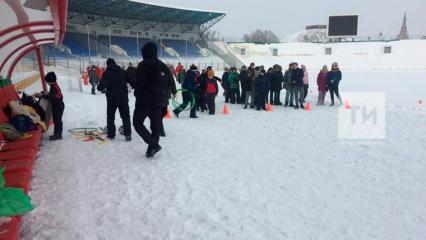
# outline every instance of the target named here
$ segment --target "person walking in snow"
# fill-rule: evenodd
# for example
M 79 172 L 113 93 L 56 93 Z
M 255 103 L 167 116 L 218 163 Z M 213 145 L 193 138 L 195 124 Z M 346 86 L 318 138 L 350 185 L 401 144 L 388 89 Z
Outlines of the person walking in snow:
M 218 81 L 215 77 L 214 75 L 214 71 L 210 69 L 207 73 L 208 77 L 207 75 L 206 89 L 205 90 L 207 102 L 209 113 L 209 115 L 214 115 L 215 113 L 215 98 L 217 97 L 219 89 L 218 88 Z
M 303 109 L 304 109 L 304 104 L 303 106 L 304 100 L 304 84 L 303 80 L 304 74 L 303 69 L 299 68 L 297 63 L 293 63 L 292 79 L 293 89 L 294 89 L 295 109 L 299 109 L 299 107 Z
M 339 84 L 342 79 L 342 73 L 339 68 L 338 62 L 334 62 L 332 65 L 332 69 L 328 72 L 327 77 L 326 86 L 329 90 L 330 92 L 331 102 L 330 107 L 335 105 L 334 96 L 335 94 L 338 99 L 341 106 L 343 104 L 342 99 L 339 93 Z
M 324 100 L 325 102 L 325 97 L 327 92 L 326 83 L 327 79 L 328 69 L 327 65 L 324 65 L 320 72 L 319 72 L 317 77 L 318 95 L 318 99 L 317 106 L 320 106 L 325 105 Z
M 167 78 L 168 82 L 166 88 L 166 93 L 163 97 L 162 106 L 162 116 L 161 121 L 162 119 L 160 130 L 160 135 L 161 137 L 165 137 L 166 135 L 163 121 L 164 117 L 168 114 L 168 111 L 169 101 L 172 95 L 175 97 L 177 93 L 177 90 L 175 81 L 173 77 L 174 68 L 169 68 L 171 76 L 173 76 L 171 78 L 169 77 Z
M 182 84 L 182 88 L 185 90 L 182 93 L 183 103 L 173 111 L 174 115 L 179 118 L 179 115 L 183 110 L 187 108 L 188 104 L 191 104 L 192 96 L 195 96 L 197 87 L 198 70 L 196 66 L 192 64 L 189 71 L 187 71 L 185 78 Z M 198 118 L 196 115 L 196 106 L 194 105 L 198 104 L 195 102 L 193 107 L 190 110 L 190 118 Z
M 130 84 L 133 88 L 133 82 L 130 77 L 128 73 L 119 67 L 116 63 L 114 59 L 110 58 L 106 61 L 107 67 L 97 88 L 98 91 L 102 92 L 106 92 L 107 104 L 107 137 L 110 139 L 114 139 L 116 134 L 116 127 L 114 122 L 115 120 L 116 111 L 118 108 L 123 124 L 124 134 L 126 141 L 131 141 L 131 126 L 128 93 L 128 89 L 127 84 Z
M 284 106 L 286 107 L 291 106 L 289 107 L 294 107 L 294 99 L 293 93 L 292 75 L 291 77 L 292 71 L 292 64 L 289 64 L 289 68 L 286 71 L 284 75 L 284 88 L 286 91 L 285 101 L 285 105 Z
M 172 76 L 168 68 L 157 56 L 157 47 L 155 43 L 149 42 L 142 49 L 143 61 L 139 63 L 137 70 L 137 78 L 134 86 L 135 88 L 134 93 L 136 100 L 133 120 L 133 124 L 136 131 L 143 139 L 148 144 L 148 148 L 146 152 L 146 157 L 151 158 L 162 149 L 159 142 L 162 120 L 163 103 L 165 95 L 167 95 L 168 85 L 172 78 Z M 144 125 L 146 118 L 150 118 L 150 125 L 151 133 Z
M 88 73 L 89 79 L 89 83 L 90 83 L 92 87 L 91 90 L 92 95 L 96 95 L 96 90 L 97 86 L 99 83 L 98 71 L 98 67 L 94 65 L 93 65 L 89 68 Z
M 304 86 L 303 91 L 303 100 L 305 103 L 306 99 L 307 95 L 308 95 L 309 85 L 309 78 L 306 66 L 305 65 L 301 65 L 301 69 L 303 70 L 303 82 Z

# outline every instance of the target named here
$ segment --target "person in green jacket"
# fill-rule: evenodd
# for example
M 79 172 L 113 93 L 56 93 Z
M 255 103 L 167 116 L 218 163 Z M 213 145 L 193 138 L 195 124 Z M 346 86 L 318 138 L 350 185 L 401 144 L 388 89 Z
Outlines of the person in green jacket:
M 234 67 L 233 66 L 230 70 L 230 73 L 228 78 L 230 94 L 230 103 L 233 104 L 237 103 L 240 104 L 241 102 L 240 94 L 240 90 L 239 75 L 236 68 Z

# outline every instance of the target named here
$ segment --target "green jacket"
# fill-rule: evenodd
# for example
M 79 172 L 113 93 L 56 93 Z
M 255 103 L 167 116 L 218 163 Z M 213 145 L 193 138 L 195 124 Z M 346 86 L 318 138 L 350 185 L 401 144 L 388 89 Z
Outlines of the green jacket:
M 239 77 L 237 72 L 231 72 L 229 75 L 228 80 L 230 89 L 239 89 Z

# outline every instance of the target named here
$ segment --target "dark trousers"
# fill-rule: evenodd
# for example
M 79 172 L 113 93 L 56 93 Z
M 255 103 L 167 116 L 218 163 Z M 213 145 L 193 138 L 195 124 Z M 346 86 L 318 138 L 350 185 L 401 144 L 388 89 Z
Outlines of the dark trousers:
M 236 88 L 238 89 L 230 89 L 230 103 L 233 104 L 237 103 L 241 103 L 240 94 L 240 89 Z
M 302 108 L 304 101 L 303 95 L 304 93 L 304 87 L 302 86 L 294 86 L 293 89 L 294 93 L 295 105 L 297 107 L 301 106 Z
M 199 92 L 197 98 L 197 110 L 199 107 L 202 111 L 207 110 L 206 103 L 206 97 L 205 92 Z
M 187 92 L 183 92 L 182 94 L 183 102 L 179 107 L 174 110 L 174 111 L 176 114 L 180 114 L 183 110 L 187 108 L 187 107 L 191 102 L 191 98 L 192 100 L 191 94 Z M 190 117 L 195 117 L 196 115 L 196 110 L 195 105 L 190 111 Z M 195 104 L 197 104 L 196 102 Z
M 123 102 L 125 103 L 117 104 L 111 103 L 107 103 L 107 123 L 108 137 L 115 137 L 116 132 L 115 119 L 116 112 L 117 108 L 118 108 L 123 125 L 124 131 L 124 135 L 127 136 L 131 136 L 131 131 L 130 112 L 128 102 Z
M 96 89 L 97 85 L 93 83 L 91 83 L 92 89 L 91 87 L 91 92 L 92 94 L 96 94 Z
M 240 100 L 241 98 L 241 104 L 244 104 L 245 102 L 246 96 L 246 92 L 248 92 L 244 89 L 241 90 L 241 95 Z
M 260 93 L 256 93 L 256 106 L 257 110 L 264 109 L 264 110 L 266 109 L 265 104 L 266 94 Z
M 208 108 L 209 110 L 209 114 L 215 114 L 215 102 L 216 94 L 207 94 L 206 96 Z
M 303 99 L 305 100 L 308 94 L 309 85 L 307 84 L 305 84 L 304 87 L 304 98 Z
M 270 103 L 273 104 L 278 104 L 282 103 L 280 101 L 280 91 L 272 91 L 271 89 L 270 94 Z
M 61 136 L 63 131 L 63 125 L 62 118 L 64 110 L 65 107 L 63 102 L 62 101 L 57 103 L 52 103 L 52 115 L 54 126 L 54 135 L 59 136 Z
M 339 100 L 340 101 L 341 101 L 341 97 L 339 93 L 339 86 L 337 85 L 333 85 L 329 86 L 330 95 L 332 103 L 334 103 L 334 93 Z
M 230 89 L 225 89 L 224 92 L 225 99 L 225 103 L 229 103 L 230 101 L 231 94 L 230 93 Z
M 160 133 L 162 122 L 162 107 L 153 106 L 141 105 L 136 104 L 133 119 L 133 125 L 136 131 L 149 146 L 156 146 L 159 142 Z M 151 132 L 145 127 L 144 122 L 148 116 L 150 120 L 150 128 Z

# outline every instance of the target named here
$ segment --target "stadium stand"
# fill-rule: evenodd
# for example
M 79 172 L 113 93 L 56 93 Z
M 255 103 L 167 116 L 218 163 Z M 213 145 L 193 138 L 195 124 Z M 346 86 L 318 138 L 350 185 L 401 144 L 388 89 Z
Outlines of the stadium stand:
M 200 46 L 197 42 L 203 41 L 201 34 L 225 17 L 225 13 L 200 10 L 185 9 L 168 6 L 163 6 L 127 0 L 120 1 L 106 0 L 95 0 L 91 1 L 79 0 L 70 0 L 69 7 L 68 21 L 69 26 L 64 45 L 72 50 L 73 54 L 81 56 L 89 56 L 89 47 L 91 56 L 110 56 L 110 46 L 115 45 L 127 52 L 127 57 L 140 57 L 139 49 L 146 43 L 150 41 L 157 43 L 159 56 L 166 57 L 172 57 L 178 56 L 202 57 Z

